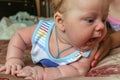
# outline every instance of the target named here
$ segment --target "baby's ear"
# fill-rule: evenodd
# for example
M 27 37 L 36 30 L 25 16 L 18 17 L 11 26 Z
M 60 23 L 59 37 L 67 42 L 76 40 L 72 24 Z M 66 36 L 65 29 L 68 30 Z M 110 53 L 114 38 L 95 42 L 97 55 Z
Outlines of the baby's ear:
M 62 31 L 66 31 L 65 30 L 63 23 L 63 17 L 61 13 L 57 12 L 54 14 L 54 18 L 56 26 Z

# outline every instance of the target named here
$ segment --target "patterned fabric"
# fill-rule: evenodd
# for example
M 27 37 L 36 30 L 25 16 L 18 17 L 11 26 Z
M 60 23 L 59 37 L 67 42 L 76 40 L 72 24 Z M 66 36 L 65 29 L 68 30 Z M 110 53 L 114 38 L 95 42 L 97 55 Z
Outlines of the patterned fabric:
M 117 20 L 109 16 L 108 15 L 108 20 L 110 24 L 115 31 L 119 31 L 120 29 L 120 20 Z
M 51 55 L 49 48 L 49 41 L 51 34 L 52 31 L 54 27 L 54 20 L 52 19 L 50 20 L 41 20 L 38 25 L 33 35 L 32 40 L 32 48 L 31 53 L 32 59 L 34 63 L 41 63 L 43 66 L 48 67 L 56 67 L 60 65 L 63 65 L 71 63 L 79 59 L 83 56 L 84 57 L 88 57 L 90 54 L 91 50 L 89 50 L 84 53 L 83 53 L 78 50 L 77 50 L 69 55 L 65 57 L 60 58 L 56 58 Z
M 87 74 L 87 79 L 86 78 L 84 79 L 84 78 L 81 80 L 87 80 L 88 80 L 89 77 L 89 80 L 110 80 L 113 79 L 111 80 L 116 80 L 114 79 L 120 80 L 120 47 L 119 47 L 117 48 L 116 48 L 110 51 L 109 55 L 100 61 L 98 65 L 97 65 L 91 69 L 90 70 Z M 5 60 L 7 48 L 9 41 L 10 40 L 0 40 L 0 45 L 1 43 L 0 48 L 0 68 L 3 64 L 4 66 L 4 64 L 6 60 Z M 31 58 L 29 54 L 27 53 L 29 53 L 31 49 L 31 45 L 30 47 L 27 47 L 26 51 L 25 49 L 25 54 L 23 55 L 25 60 L 24 60 L 26 65 L 31 66 L 35 66 L 31 60 Z M 21 79 L 14 76 L 7 75 L 7 76 L 4 74 L 0 74 L 0 78 L 4 77 L 5 79 L 5 77 L 10 79 L 11 80 L 23 80 L 23 78 L 21 78 Z M 103 78 L 108 78 L 108 77 L 112 79 L 109 79 L 100 79 Z M 73 78 L 73 80 L 76 80 L 76 78 Z M 82 79 L 81 78 L 80 76 L 80 80 Z M 92 78 L 95 77 L 94 79 Z M 68 79 L 69 80 L 72 78 Z

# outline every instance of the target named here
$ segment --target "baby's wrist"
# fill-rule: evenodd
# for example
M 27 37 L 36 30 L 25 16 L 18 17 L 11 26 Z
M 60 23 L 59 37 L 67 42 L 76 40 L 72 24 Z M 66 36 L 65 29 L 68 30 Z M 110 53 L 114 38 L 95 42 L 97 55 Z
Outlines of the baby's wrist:
M 16 57 L 10 57 L 5 59 L 7 60 L 5 61 L 8 61 L 12 59 L 16 59 L 21 60 L 23 59 Z
M 24 63 L 22 59 L 17 57 L 9 57 L 11 58 L 7 58 L 6 61 L 6 62 L 12 60 L 17 60 L 16 63 L 18 61 L 19 62 L 23 65 L 21 66 L 24 66 Z

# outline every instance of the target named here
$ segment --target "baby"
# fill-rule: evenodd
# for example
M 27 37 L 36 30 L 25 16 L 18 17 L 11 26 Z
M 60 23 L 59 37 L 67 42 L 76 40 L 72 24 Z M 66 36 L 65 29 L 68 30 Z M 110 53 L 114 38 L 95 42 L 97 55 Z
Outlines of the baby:
M 6 60 L 6 62 L 4 66 L 0 68 L 1 73 L 3 70 L 7 74 L 15 75 L 19 77 L 24 77 L 25 79 L 40 80 L 52 80 L 67 77 L 83 76 L 84 75 L 89 71 L 91 62 L 92 61 L 97 50 L 98 46 L 101 41 L 105 36 L 107 31 L 106 28 L 106 19 L 108 15 L 109 5 L 110 0 L 58 0 L 52 0 L 52 2 L 54 13 L 54 18 L 49 20 L 40 20 L 38 24 L 33 26 L 21 29 L 17 31 L 10 41 L 8 48 Z M 24 51 L 28 45 L 32 45 L 31 55 L 33 62 L 34 63 L 39 65 L 33 66 L 35 67 L 26 66 L 22 60 Z

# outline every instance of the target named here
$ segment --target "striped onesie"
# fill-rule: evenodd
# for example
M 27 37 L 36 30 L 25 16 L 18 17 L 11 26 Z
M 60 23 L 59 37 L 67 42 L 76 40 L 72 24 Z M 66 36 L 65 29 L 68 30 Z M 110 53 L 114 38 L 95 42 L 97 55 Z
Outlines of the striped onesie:
M 91 50 L 86 51 L 84 54 L 81 54 L 81 51 L 77 50 L 73 52 L 69 55 L 65 57 L 60 58 L 56 58 L 51 55 L 49 48 L 49 44 L 50 36 L 54 27 L 55 24 L 53 19 L 49 19 L 51 20 L 40 20 L 37 27 L 34 32 L 33 36 L 32 37 L 32 45 L 31 56 L 34 64 L 35 63 L 39 63 L 43 65 L 41 66 L 48 67 L 56 67 L 60 65 L 65 65 L 73 62 L 78 60 L 78 58 L 79 60 L 81 56 L 86 57 L 88 57 L 90 54 Z

